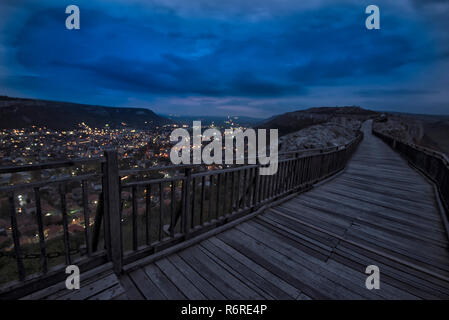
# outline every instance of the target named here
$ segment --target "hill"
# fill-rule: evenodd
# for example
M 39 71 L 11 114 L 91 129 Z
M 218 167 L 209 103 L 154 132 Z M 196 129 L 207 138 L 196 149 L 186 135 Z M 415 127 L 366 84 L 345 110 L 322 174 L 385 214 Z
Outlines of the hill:
M 109 107 L 71 103 L 30 99 L 15 98 L 0 96 L 0 128 L 4 129 L 25 128 L 33 126 L 41 127 L 45 126 L 48 128 L 58 130 L 66 130 L 75 128 L 82 122 L 91 127 L 97 128 L 101 128 L 107 125 L 111 128 L 121 128 L 125 122 L 126 126 L 138 129 L 143 129 L 153 125 L 161 125 L 173 122 L 156 114 L 151 110 L 142 108 L 125 108 Z
M 407 142 L 417 144 L 432 149 L 443 152 L 449 155 L 449 116 L 445 115 L 429 115 L 419 114 L 399 113 L 386 113 L 386 119 L 382 122 L 375 123 L 376 128 L 399 139 Z
M 355 106 L 351 106 L 349 107 L 321 107 L 295 111 L 272 117 L 265 122 L 258 126 L 258 128 L 273 129 L 278 129 L 280 136 L 288 134 L 308 127 L 314 125 L 323 124 L 329 122 L 334 122 L 346 125 L 350 122 L 359 122 L 378 115 L 377 112 L 365 109 Z

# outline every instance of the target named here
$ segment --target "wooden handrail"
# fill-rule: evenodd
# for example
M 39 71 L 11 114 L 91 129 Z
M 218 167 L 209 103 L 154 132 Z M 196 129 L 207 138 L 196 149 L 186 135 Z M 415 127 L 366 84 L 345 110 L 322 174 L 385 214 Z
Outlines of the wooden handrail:
M 449 158 L 444 154 L 435 150 L 434 150 L 406 142 L 379 131 L 372 129 L 373 134 L 381 139 L 406 158 L 413 166 L 417 168 L 436 184 L 440 198 L 441 198 L 446 215 L 449 215 Z

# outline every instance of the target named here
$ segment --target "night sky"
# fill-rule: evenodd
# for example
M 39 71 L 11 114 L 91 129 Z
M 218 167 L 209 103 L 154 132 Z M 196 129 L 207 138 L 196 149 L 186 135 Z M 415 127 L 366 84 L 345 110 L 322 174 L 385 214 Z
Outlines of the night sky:
M 244 115 L 258 118 L 314 106 L 358 105 L 371 109 L 418 113 L 449 114 L 449 0 L 415 0 L 375 1 L 295 0 L 92 0 L 84 1 L 66 0 L 0 0 L 0 95 L 46 99 L 112 106 L 146 107 L 163 114 L 206 115 Z M 365 7 L 370 4 L 378 5 L 381 13 L 381 30 L 367 30 L 365 26 Z M 67 30 L 65 8 L 71 4 L 79 5 L 81 13 L 81 30 Z

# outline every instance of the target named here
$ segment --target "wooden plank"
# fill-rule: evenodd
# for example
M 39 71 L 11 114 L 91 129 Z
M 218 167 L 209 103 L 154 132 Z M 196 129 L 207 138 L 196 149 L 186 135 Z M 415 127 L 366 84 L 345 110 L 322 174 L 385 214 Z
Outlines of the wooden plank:
M 375 243 L 385 248 L 386 251 L 397 252 L 401 254 L 409 256 L 413 258 L 436 266 L 439 265 L 442 270 L 449 270 L 449 265 L 445 265 L 449 259 L 449 255 L 447 251 L 437 246 L 434 246 L 424 242 L 410 240 L 406 237 L 399 237 L 391 233 L 380 230 L 355 223 L 351 227 L 346 234 L 346 236 L 353 236 L 359 238 L 363 241 Z
M 402 206 L 400 207 L 389 204 L 385 202 L 380 202 L 371 198 L 342 192 L 338 190 L 325 190 L 320 188 L 320 190 L 315 190 L 314 194 L 319 194 L 324 197 L 328 197 L 337 201 L 340 201 L 346 205 L 353 205 L 359 208 L 367 208 L 375 210 L 389 216 L 395 217 L 398 216 L 411 219 L 418 224 L 421 223 L 431 225 L 435 230 L 444 232 L 441 220 L 435 218 L 437 214 L 431 213 L 425 217 L 416 210 L 412 210 Z
M 249 237 L 236 230 L 231 230 L 218 236 L 218 238 L 244 255 L 266 269 L 275 274 L 282 279 L 302 292 L 314 299 L 329 299 L 333 297 L 336 297 L 334 293 L 319 287 L 318 285 L 303 275 L 298 275 L 297 266 L 288 261 L 287 257 L 281 255 L 267 248 Z M 314 275 L 310 275 L 312 278 Z
M 331 230 L 335 233 L 339 234 L 343 234 L 346 229 L 352 222 L 353 218 L 344 220 L 337 216 L 323 214 L 320 209 L 320 214 L 314 214 L 313 210 L 306 207 L 299 207 L 293 202 L 291 203 L 287 202 L 278 207 L 283 212 L 290 216 L 296 217 L 300 216 L 302 220 L 306 221 L 313 224 L 320 224 L 323 228 Z M 298 210 L 303 208 L 303 211 Z
M 296 250 L 287 243 L 281 239 L 276 239 L 272 237 L 268 237 L 269 233 L 265 233 L 269 230 L 256 223 L 247 223 L 240 229 L 255 239 L 257 239 L 267 246 L 280 253 L 288 257 L 294 261 L 300 266 L 311 272 L 315 273 L 321 276 L 323 282 L 327 284 L 340 286 L 350 291 L 355 295 L 355 299 L 362 298 L 374 298 L 364 287 L 364 281 L 358 283 L 354 283 L 354 279 L 349 279 L 338 273 L 336 273 L 329 269 L 325 262 L 314 258 L 297 250 Z M 304 270 L 300 273 L 304 274 Z
M 426 272 L 425 269 L 421 270 L 418 270 L 406 264 L 402 264 L 388 257 L 378 255 L 368 250 L 364 250 L 348 243 L 343 243 L 334 250 L 334 252 L 343 252 L 348 253 L 361 259 L 375 261 L 386 266 L 393 274 L 394 272 L 396 278 L 405 278 L 412 285 L 425 284 L 426 287 L 435 288 L 445 288 L 442 290 L 447 292 L 449 281 L 435 276 Z
M 377 249 L 374 247 L 369 247 L 364 245 L 344 238 L 326 231 L 318 226 L 311 225 L 297 219 L 293 219 L 309 227 L 329 234 L 339 239 L 340 239 L 340 244 L 348 245 L 352 246 L 355 250 L 359 250 L 366 251 L 370 253 L 381 257 L 387 259 L 391 260 L 398 264 L 405 266 L 413 270 L 427 274 L 443 281 L 449 282 L 449 278 L 439 273 L 434 272 L 431 270 L 420 266 L 409 261 L 404 261 L 404 260 Z M 271 209 L 277 212 L 282 216 L 282 212 L 276 211 L 275 209 Z
M 191 268 L 200 272 L 202 277 L 206 280 L 227 299 L 232 299 L 236 300 L 239 299 L 243 299 L 243 296 L 233 288 L 221 277 L 217 275 L 216 270 L 212 269 L 209 264 L 208 266 L 204 260 L 199 260 L 185 250 L 179 253 L 179 255 Z
M 197 300 L 201 300 L 206 298 L 189 280 L 185 278 L 175 266 L 171 264 L 169 260 L 165 259 L 162 259 L 155 262 L 155 263 L 159 268 L 176 287 L 189 299 Z
M 143 268 L 143 269 L 147 275 L 151 280 L 168 299 L 177 299 L 182 300 L 186 298 L 167 277 L 162 273 L 160 269 L 153 264 L 150 264 Z
M 410 238 L 432 243 L 431 244 L 446 248 L 447 238 L 443 232 L 439 232 L 427 228 L 421 224 L 412 222 L 409 219 L 387 216 L 379 212 L 364 208 L 359 208 L 353 205 L 343 204 L 339 201 L 318 196 L 314 193 L 303 194 L 292 201 L 299 210 L 296 213 L 297 216 L 302 216 L 303 208 L 310 215 L 330 215 L 336 218 L 350 222 L 355 221 L 361 224 L 378 228 L 399 234 L 407 234 Z
M 112 300 L 116 297 L 121 295 L 126 292 L 120 284 L 116 284 L 116 285 L 104 291 L 89 298 L 89 300 Z
M 167 258 L 179 271 L 181 273 L 192 283 L 194 283 L 196 287 L 200 290 L 203 295 L 209 299 L 214 300 L 222 300 L 226 297 L 223 295 L 197 272 L 201 272 L 201 270 L 195 270 L 191 267 L 177 254 L 173 254 Z
M 65 281 L 61 281 L 53 285 L 37 291 L 30 294 L 19 299 L 22 300 L 42 300 L 47 298 L 51 296 L 56 297 L 69 293 L 65 285 Z M 112 274 L 112 263 L 108 263 L 82 273 L 81 278 L 81 286 L 95 281 L 107 274 Z
M 322 260 L 326 260 L 333 248 L 337 243 L 337 239 L 330 239 L 324 243 L 320 242 L 323 237 L 317 239 L 316 236 L 303 227 L 297 232 L 284 226 L 276 221 L 265 216 L 259 218 L 257 222 L 274 232 L 269 236 L 274 237 L 283 237 L 284 241 L 288 242 L 297 249 L 303 251 L 316 258 Z M 292 223 L 296 223 L 293 220 Z
M 227 283 L 228 287 L 237 292 L 245 299 L 262 299 L 263 297 L 258 293 L 251 289 L 247 284 L 243 282 L 238 278 L 221 265 L 212 259 L 203 252 L 197 245 L 186 250 L 186 254 L 189 254 L 206 265 L 207 265 L 209 269 L 214 271 L 215 277 L 219 277 Z
M 118 295 L 111 299 L 114 300 L 130 300 L 128 296 L 127 295 L 126 291 L 124 292 L 123 293 Z
M 234 274 L 238 274 L 238 278 L 239 276 L 243 282 L 248 284 L 252 283 L 256 287 L 263 291 L 258 293 L 262 295 L 267 299 L 293 299 L 289 295 L 267 280 L 265 279 L 230 255 L 223 251 L 212 243 L 205 241 L 201 243 L 201 248 L 204 248 L 208 253 L 211 258 L 215 257 L 221 260 L 221 263 L 229 266 L 233 270 Z
M 138 290 L 140 295 L 142 295 L 144 299 L 149 300 L 163 300 L 168 299 L 162 292 L 152 281 L 147 275 L 143 269 L 138 269 L 130 273 L 129 276 L 132 281 L 132 283 Z M 134 298 L 130 295 L 128 296 L 132 299 Z M 133 292 L 133 296 L 137 293 Z
M 373 184 L 368 184 L 359 182 L 354 180 L 348 181 L 343 178 L 345 177 L 340 177 L 338 180 L 333 182 L 333 186 L 352 187 L 356 187 L 368 192 L 377 194 L 384 197 L 394 197 L 402 200 L 411 202 L 421 206 L 425 208 L 435 208 L 435 203 L 433 195 L 426 194 L 418 191 L 413 192 L 407 191 L 402 191 L 394 186 L 387 187 L 383 186 L 377 186 Z
M 297 298 L 302 292 L 289 284 L 282 279 L 256 263 L 241 253 L 225 243 L 221 240 L 216 237 L 213 237 L 203 242 L 207 244 L 212 244 L 216 247 L 221 251 L 227 253 L 228 255 L 233 257 L 241 263 L 264 279 L 277 287 L 284 292 L 291 298 Z
M 228 264 L 223 261 L 214 254 L 209 251 L 205 248 L 200 245 L 195 248 L 198 248 L 207 256 L 218 265 L 228 272 L 237 279 L 241 282 L 245 284 L 250 290 L 259 295 L 262 299 L 273 300 L 273 297 L 251 281 L 250 281 L 240 273 L 236 271 Z
M 126 293 L 127 298 L 131 300 L 144 300 L 145 298 L 137 288 L 133 281 L 128 274 L 125 274 L 121 276 L 119 280 Z
M 411 297 L 406 299 L 415 299 L 412 297 L 417 297 L 421 299 L 437 299 L 437 295 L 433 295 L 409 278 L 405 277 L 405 273 L 400 274 L 392 273 L 391 268 L 389 269 L 382 263 L 380 261 L 373 259 L 360 259 L 360 257 L 354 257 L 353 252 L 340 251 L 342 250 L 336 248 L 330 259 L 351 267 L 360 272 L 364 272 L 367 266 L 373 264 L 377 265 L 382 271 L 382 282 L 398 289 L 402 292 L 408 293 Z M 402 297 L 398 295 L 397 299 L 402 299 Z
M 327 190 L 331 188 L 334 190 L 338 190 L 342 192 L 350 193 L 355 194 L 360 197 L 361 196 L 377 200 L 378 203 L 387 203 L 390 205 L 394 205 L 399 207 L 403 206 L 408 208 L 436 214 L 437 212 L 435 206 L 426 204 L 419 200 L 421 199 L 420 194 L 415 194 L 415 200 L 403 199 L 397 196 L 390 194 L 381 193 L 371 188 L 367 187 L 363 189 L 359 188 L 354 183 L 352 186 L 348 184 L 344 184 L 337 181 L 332 183 L 332 185 L 327 185 L 323 186 L 323 190 Z
M 364 184 L 372 184 L 373 186 L 387 188 L 395 188 L 395 189 L 410 193 L 417 192 L 427 195 L 430 200 L 434 196 L 431 190 L 427 188 L 417 187 L 413 185 L 407 184 L 403 184 L 391 181 L 391 182 L 384 181 L 384 180 L 374 176 L 369 179 L 363 177 L 359 175 L 353 175 L 349 173 L 345 173 L 345 175 L 340 177 L 339 176 L 339 180 L 351 182 L 353 181 Z
M 82 285 L 79 290 L 75 290 L 69 293 L 58 298 L 58 299 L 69 300 L 84 300 L 89 298 L 97 294 L 118 284 L 119 283 L 116 274 L 110 274 L 98 280 L 86 285 Z

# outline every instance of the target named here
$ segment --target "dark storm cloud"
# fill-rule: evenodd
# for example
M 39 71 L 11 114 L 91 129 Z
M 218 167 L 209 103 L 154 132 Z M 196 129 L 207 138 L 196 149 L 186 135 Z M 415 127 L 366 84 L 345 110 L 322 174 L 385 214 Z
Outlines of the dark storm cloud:
M 96 104 L 104 104 L 104 95 L 109 95 L 111 100 L 123 105 L 128 99 L 163 102 L 165 97 L 168 105 L 182 112 L 180 99 L 190 99 L 212 113 L 217 110 L 251 110 L 257 101 L 265 113 L 271 106 L 273 114 L 297 106 L 291 101 L 314 101 L 321 87 L 342 88 L 340 97 L 336 92 L 335 104 L 352 100 L 346 96 L 352 91 L 354 99 L 373 95 L 398 96 L 407 81 L 416 81 L 414 77 L 440 60 L 445 61 L 449 50 L 439 34 L 422 17 L 400 10 L 426 7 L 424 17 L 439 17 L 440 13 L 432 7 L 444 6 L 443 2 L 402 1 L 403 7 L 382 5 L 382 30 L 369 31 L 364 27 L 366 1 L 322 1 L 320 5 L 312 1 L 286 1 L 280 2 L 264 0 L 252 5 L 241 1 L 216 2 L 199 0 L 188 2 L 175 0 L 147 1 L 132 0 L 126 6 L 124 1 L 81 1 L 81 30 L 71 31 L 64 29 L 65 7 L 52 0 L 38 2 L 31 1 L 3 2 L 0 6 L 11 8 L 24 19 L 20 22 L 3 16 L 5 33 L 0 38 L 0 64 L 7 72 L 0 74 L 0 84 L 5 88 L 26 93 L 31 96 L 50 96 L 54 92 L 68 100 L 79 101 L 81 93 L 84 100 Z M 192 97 L 216 98 L 220 100 L 213 105 L 214 109 L 207 109 L 208 99 L 196 100 Z M 418 92 L 434 91 L 427 82 L 426 88 L 416 87 Z M 397 87 L 386 89 L 369 89 L 380 85 Z M 446 24 L 438 18 L 432 22 Z M 232 97 L 240 98 L 230 103 Z M 179 106 L 172 104 L 175 98 Z

